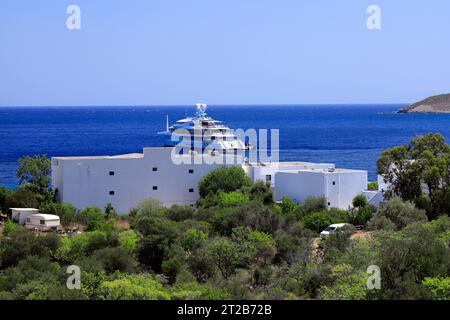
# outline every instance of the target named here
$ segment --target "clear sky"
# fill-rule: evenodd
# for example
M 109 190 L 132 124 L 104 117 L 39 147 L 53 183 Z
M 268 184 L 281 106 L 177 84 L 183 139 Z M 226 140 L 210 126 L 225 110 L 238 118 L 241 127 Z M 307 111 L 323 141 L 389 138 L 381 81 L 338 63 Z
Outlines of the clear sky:
M 31 105 L 184 105 L 202 102 L 213 104 L 275 104 L 412 102 L 433 94 L 450 92 L 450 0 L 421 1 L 417 0 L 122 0 L 38 0 L 0 0 L 0 106 Z M 368 30 L 366 8 L 373 3 L 381 8 L 381 30 Z M 81 8 L 81 30 L 67 30 L 67 6 L 75 4 Z

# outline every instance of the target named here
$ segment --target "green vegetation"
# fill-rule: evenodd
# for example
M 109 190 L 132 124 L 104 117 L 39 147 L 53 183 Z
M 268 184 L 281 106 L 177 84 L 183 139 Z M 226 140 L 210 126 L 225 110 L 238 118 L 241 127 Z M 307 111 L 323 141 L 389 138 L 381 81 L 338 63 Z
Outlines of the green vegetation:
M 390 183 L 391 187 L 387 191 L 387 198 L 400 197 L 404 200 L 413 202 L 419 208 L 425 210 L 428 217 L 433 219 L 442 214 L 450 214 L 450 146 L 446 144 L 443 136 L 439 134 L 430 134 L 413 138 L 410 144 L 396 147 L 384 151 L 377 163 L 378 173 L 383 175 L 386 182 Z
M 220 168 L 209 173 L 200 183 L 201 197 L 195 206 L 173 206 L 167 209 L 159 201 L 148 199 L 132 209 L 128 216 L 119 218 L 111 203 L 103 209 L 92 207 L 79 211 L 69 204 L 55 203 L 43 186 L 46 167 L 31 163 L 35 161 L 39 164 L 45 161 L 38 156 L 22 162 L 23 186 L 14 191 L 0 188 L 0 205 L 3 211 L 12 203 L 35 204 L 42 212 L 59 215 L 64 226 L 69 229 L 76 226 L 85 232 L 61 236 L 51 233 L 38 235 L 6 219 L 0 239 L 0 299 L 282 299 L 450 299 L 450 219 L 446 210 L 450 198 L 442 196 L 448 191 L 448 178 L 441 169 L 445 161 L 444 148 L 438 136 L 428 136 L 424 141 L 416 139 L 406 151 L 415 155 L 421 170 L 411 171 L 412 162 L 395 161 L 400 164 L 394 173 L 401 178 L 387 194 L 387 201 L 377 210 L 361 194 L 354 198 L 353 207 L 346 210 L 328 208 L 324 198 L 308 198 L 302 203 L 297 203 L 286 197 L 275 203 L 270 187 L 262 182 L 252 183 L 241 168 Z M 69 290 L 66 286 L 67 276 L 66 267 L 74 264 L 81 268 L 81 290 Z M 330 224 L 346 222 L 366 230 L 357 234 L 351 225 L 320 239 L 317 234 Z M 369 289 L 367 268 L 372 265 L 380 266 L 381 274 L 381 289 Z M 392 151 L 388 151 L 380 158 L 379 167 L 386 169 L 393 158 Z M 412 188 L 415 182 L 431 186 L 432 194 Z M 432 181 L 441 181 L 437 187 Z

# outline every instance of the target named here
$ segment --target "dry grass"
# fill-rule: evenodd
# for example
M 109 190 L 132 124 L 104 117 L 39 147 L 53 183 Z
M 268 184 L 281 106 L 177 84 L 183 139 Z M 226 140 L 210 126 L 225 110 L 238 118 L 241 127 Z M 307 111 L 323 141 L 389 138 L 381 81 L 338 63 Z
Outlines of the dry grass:
M 130 229 L 130 225 L 128 221 L 129 220 L 124 219 L 120 219 L 116 221 L 115 226 L 116 227 L 120 229 L 122 229 L 126 230 Z

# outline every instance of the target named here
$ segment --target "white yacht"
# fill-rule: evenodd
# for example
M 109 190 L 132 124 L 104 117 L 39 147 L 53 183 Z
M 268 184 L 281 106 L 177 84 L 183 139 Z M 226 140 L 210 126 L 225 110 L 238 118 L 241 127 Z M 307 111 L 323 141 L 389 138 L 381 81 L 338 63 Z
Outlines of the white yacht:
M 171 146 L 196 151 L 204 151 L 207 146 L 209 150 L 226 152 L 231 151 L 251 149 L 251 146 L 238 139 L 232 130 L 224 122 L 213 119 L 206 114 L 207 105 L 199 103 L 196 106 L 197 111 L 194 117 L 187 117 L 178 121 L 169 128 L 168 117 L 166 124 L 166 131 L 157 133 L 165 137 L 165 146 Z

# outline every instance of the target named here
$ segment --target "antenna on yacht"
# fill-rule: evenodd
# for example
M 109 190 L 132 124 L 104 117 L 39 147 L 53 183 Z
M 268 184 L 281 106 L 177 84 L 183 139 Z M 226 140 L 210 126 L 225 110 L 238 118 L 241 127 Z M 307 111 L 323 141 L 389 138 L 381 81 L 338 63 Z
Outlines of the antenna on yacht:
M 206 117 L 206 113 L 207 105 L 202 103 L 197 103 L 196 106 L 197 110 L 197 114 L 196 112 L 198 118 L 204 118 Z
M 166 132 L 169 132 L 169 118 L 167 113 L 166 116 Z

